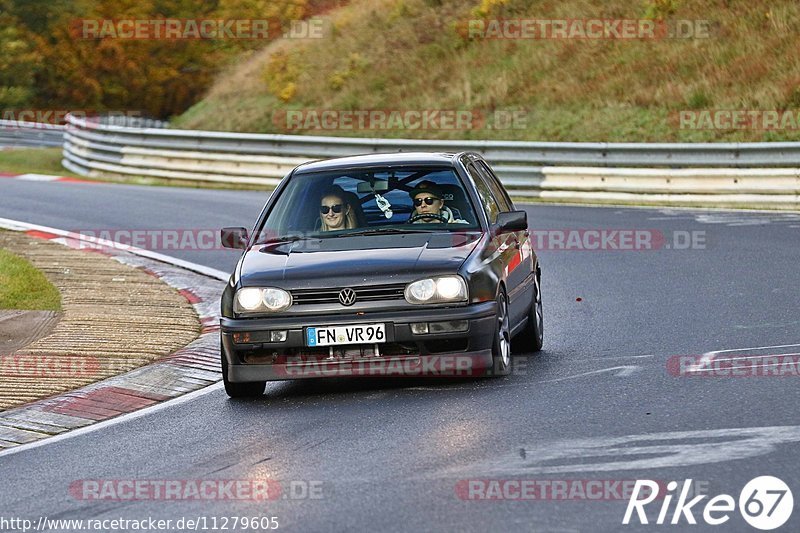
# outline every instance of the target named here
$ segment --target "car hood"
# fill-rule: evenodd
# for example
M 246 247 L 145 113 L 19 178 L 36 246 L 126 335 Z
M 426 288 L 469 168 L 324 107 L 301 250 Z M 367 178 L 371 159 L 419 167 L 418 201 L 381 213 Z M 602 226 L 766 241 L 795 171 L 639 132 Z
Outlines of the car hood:
M 481 232 L 462 233 L 406 234 L 309 239 L 286 243 L 253 246 L 242 257 L 238 271 L 241 284 L 245 286 L 276 286 L 292 289 L 406 283 L 425 275 L 446 274 L 455 274 L 479 241 Z

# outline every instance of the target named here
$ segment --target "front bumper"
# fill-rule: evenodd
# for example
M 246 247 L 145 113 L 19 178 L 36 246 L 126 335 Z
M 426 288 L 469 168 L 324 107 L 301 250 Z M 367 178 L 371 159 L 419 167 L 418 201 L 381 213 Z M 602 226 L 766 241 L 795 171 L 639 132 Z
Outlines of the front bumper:
M 490 301 L 456 308 L 423 308 L 410 310 L 293 317 L 220 319 L 222 354 L 227 364 L 227 377 L 230 382 L 268 381 L 341 376 L 465 376 L 484 375 L 492 366 L 491 350 L 495 332 L 496 302 Z M 375 345 L 351 345 L 331 347 L 306 347 L 305 327 L 317 327 L 383 323 L 386 328 L 386 342 Z M 467 330 L 458 332 L 416 334 L 411 331 L 411 323 L 433 323 L 462 321 L 467 324 Z M 285 342 L 266 342 L 271 331 L 287 331 Z M 234 342 L 234 334 L 250 333 L 250 342 Z

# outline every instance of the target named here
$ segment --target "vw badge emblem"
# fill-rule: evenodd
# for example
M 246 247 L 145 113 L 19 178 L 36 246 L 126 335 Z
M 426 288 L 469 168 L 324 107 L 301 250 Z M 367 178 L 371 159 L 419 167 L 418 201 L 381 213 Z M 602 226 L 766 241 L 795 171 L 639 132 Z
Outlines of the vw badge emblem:
M 351 288 L 345 288 L 339 292 L 338 298 L 340 302 L 343 306 L 350 306 L 354 304 L 356 300 L 356 292 Z

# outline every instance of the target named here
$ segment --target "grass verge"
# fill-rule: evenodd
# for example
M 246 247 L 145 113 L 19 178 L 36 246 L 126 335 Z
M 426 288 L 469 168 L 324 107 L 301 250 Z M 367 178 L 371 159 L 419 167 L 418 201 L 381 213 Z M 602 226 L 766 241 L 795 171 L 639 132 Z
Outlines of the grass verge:
M 82 177 L 68 171 L 61 166 L 62 154 L 62 149 L 58 147 L 50 148 L 18 148 L 4 150 L 0 150 L 0 171 L 14 173 L 34 173 L 74 177 Z
M 61 299 L 59 291 L 47 279 L 43 273 L 38 270 L 28 261 L 4 249 L 0 249 L 0 309 L 35 310 L 50 310 L 57 311 L 61 310 Z

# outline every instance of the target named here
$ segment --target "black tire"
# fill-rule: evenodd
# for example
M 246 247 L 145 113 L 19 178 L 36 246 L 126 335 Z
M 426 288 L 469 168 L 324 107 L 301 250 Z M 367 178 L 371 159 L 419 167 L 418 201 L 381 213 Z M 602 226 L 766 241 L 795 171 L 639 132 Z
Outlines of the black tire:
M 541 284 L 541 270 L 537 267 L 534 290 L 534 298 L 528 313 L 528 320 L 524 329 L 518 335 L 514 337 L 514 345 L 515 349 L 518 353 L 531 352 L 537 352 L 541 350 L 543 345 L 543 318 L 542 307 Z
M 504 291 L 501 289 L 497 297 L 497 311 L 495 332 L 492 347 L 493 369 L 492 376 L 507 376 L 511 371 L 511 340 L 507 298 Z
M 252 398 L 262 396 L 266 386 L 266 381 L 256 382 L 230 382 L 227 375 L 228 365 L 224 352 L 224 349 L 221 343 L 220 347 L 221 363 L 224 387 L 229 397 L 234 398 Z

